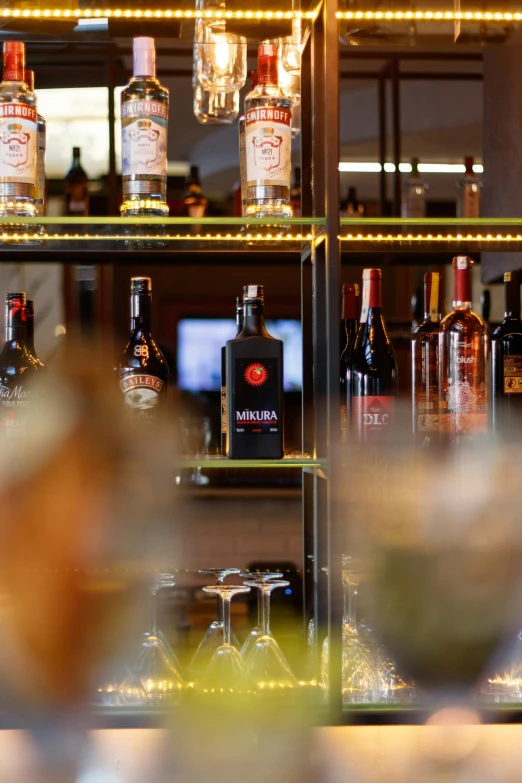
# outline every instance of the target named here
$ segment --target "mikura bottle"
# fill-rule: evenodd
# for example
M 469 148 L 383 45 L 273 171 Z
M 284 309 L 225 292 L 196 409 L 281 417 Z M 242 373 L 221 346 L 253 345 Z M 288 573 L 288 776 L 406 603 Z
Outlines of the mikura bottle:
M 147 37 L 136 37 L 133 42 L 133 76 L 128 85 L 121 93 L 123 204 L 121 210 L 122 216 L 168 216 L 169 212 L 166 200 L 167 182 L 167 149 L 169 93 L 156 78 L 155 50 L 154 39 Z
M 492 376 L 491 382 L 492 396 L 492 424 L 494 430 L 504 436 L 519 438 L 522 421 L 522 330 L 520 284 L 520 272 L 514 271 L 504 273 L 505 299 L 505 316 L 503 321 L 495 330 L 491 338 Z
M 439 429 L 439 334 L 441 327 L 440 286 L 440 275 L 436 273 L 427 273 L 424 277 L 424 318 L 415 331 L 412 340 L 412 395 L 413 429 L 422 445 L 426 446 L 437 440 Z
M 226 375 L 226 345 L 221 348 L 221 376 L 222 380 L 221 391 L 221 454 L 226 454 L 227 413 L 227 398 Z M 243 327 L 243 316 L 244 312 L 243 303 L 243 297 L 236 297 L 236 336 L 239 336 Z
M 0 355 L 0 436 L 16 436 L 24 433 L 26 425 L 26 415 L 33 399 L 35 381 L 39 369 L 36 362 L 29 352 L 26 343 L 26 296 L 24 292 L 6 294 L 6 343 Z
M 458 443 L 485 432 L 487 428 L 487 332 L 485 322 L 471 309 L 471 269 L 473 262 L 471 258 L 464 256 L 453 258 L 454 288 L 453 311 L 442 320 L 439 344 L 440 431 L 444 438 Z
M 35 326 L 34 305 L 34 301 L 27 299 L 26 302 L 26 339 L 25 339 L 27 350 L 37 365 L 40 370 L 46 370 L 47 369 L 43 362 L 38 357 L 35 348 Z
M 169 370 L 167 363 L 160 349 L 151 334 L 151 279 L 147 277 L 131 278 L 130 294 L 131 302 L 131 335 L 117 366 L 120 388 L 124 398 L 126 409 L 132 419 L 141 421 L 155 419 L 163 414 L 166 405 Z
M 46 212 L 46 184 L 45 165 L 46 143 L 46 120 L 42 117 L 40 113 L 37 113 L 37 166 L 36 189 L 36 205 L 37 215 L 41 216 L 45 216 Z M 34 93 L 34 71 L 30 70 L 25 70 L 24 75 L 24 80 L 30 91 Z
M 37 123 L 36 96 L 24 81 L 25 59 L 25 45 L 18 41 L 8 41 L 3 44 L 3 78 L 0 89 L 0 216 L 16 216 L 31 217 L 36 215 L 37 155 Z
M 362 303 L 359 328 L 354 348 L 352 368 L 352 394 L 350 427 L 352 435 L 361 443 L 370 445 L 386 439 L 393 431 L 397 390 L 397 367 L 395 355 L 385 324 L 382 312 L 382 275 L 380 269 L 364 269 L 363 275 Z
M 245 287 L 244 300 L 244 321 L 241 333 L 226 344 L 227 430 L 227 457 L 239 459 L 279 459 L 283 457 L 283 342 L 268 335 L 264 320 L 264 286 L 250 285 Z
M 248 94 L 245 100 L 245 135 L 247 192 L 245 208 L 245 215 L 251 217 L 273 217 L 292 218 L 290 198 L 291 156 L 291 133 L 292 101 L 285 94 L 278 84 L 278 47 L 274 44 L 260 44 L 258 52 L 258 86 Z
M 351 408 L 352 377 L 353 355 L 358 327 L 358 310 L 359 288 L 358 284 L 344 284 L 342 291 L 341 329 L 340 340 L 341 353 L 340 360 L 341 417 L 341 441 L 345 442 L 347 435 L 347 423 L 349 419 Z

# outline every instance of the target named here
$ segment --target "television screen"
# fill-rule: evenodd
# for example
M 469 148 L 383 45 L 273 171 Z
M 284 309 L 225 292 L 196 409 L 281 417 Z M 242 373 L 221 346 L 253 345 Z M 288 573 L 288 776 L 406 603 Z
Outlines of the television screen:
M 177 341 L 177 357 L 178 387 L 184 390 L 196 392 L 203 391 L 219 391 L 221 387 L 221 347 L 236 336 L 236 322 L 229 319 L 184 318 L 178 322 Z M 300 391 L 302 384 L 302 365 L 301 322 L 295 319 L 266 320 L 266 327 L 270 335 L 284 342 L 284 391 Z

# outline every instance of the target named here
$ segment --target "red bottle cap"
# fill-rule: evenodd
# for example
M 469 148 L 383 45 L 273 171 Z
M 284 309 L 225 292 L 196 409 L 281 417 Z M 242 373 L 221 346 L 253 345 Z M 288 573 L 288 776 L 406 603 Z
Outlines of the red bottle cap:
M 34 75 L 34 71 L 25 69 L 24 74 L 24 79 L 23 79 L 26 85 L 28 86 L 29 90 L 34 91 L 34 82 L 35 84 Z
M 262 84 L 269 83 L 274 84 L 278 84 L 278 47 L 273 44 L 260 44 L 258 50 L 258 81 Z
M 19 41 L 9 41 L 4 43 L 3 48 L 3 77 L 4 81 L 23 81 L 24 77 L 25 63 L 25 44 Z
M 472 157 L 465 157 L 464 160 L 466 174 L 474 174 L 473 170 L 474 158 Z
M 360 321 L 362 323 L 366 322 L 369 309 L 382 307 L 382 285 L 381 287 L 382 274 L 380 269 L 365 269 L 363 272 L 363 285 L 362 304 Z
M 359 286 L 356 284 L 344 284 L 342 290 L 342 320 L 357 320 L 358 316 L 358 308 Z
M 452 265 L 454 273 L 454 302 L 471 302 L 472 298 L 471 271 L 473 260 L 466 256 L 453 257 Z

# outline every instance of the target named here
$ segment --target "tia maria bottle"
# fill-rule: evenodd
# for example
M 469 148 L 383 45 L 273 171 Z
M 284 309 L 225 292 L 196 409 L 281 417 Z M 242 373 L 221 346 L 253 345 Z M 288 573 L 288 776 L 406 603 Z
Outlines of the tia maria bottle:
M 522 412 L 522 332 L 520 282 L 520 275 L 518 271 L 504 273 L 505 297 L 505 316 L 503 321 L 494 331 L 491 339 L 492 373 L 492 424 L 494 430 L 504 435 L 512 433 L 518 436 Z
M 244 319 L 242 331 L 236 338 L 228 342 L 226 348 L 227 406 L 227 456 L 231 458 L 270 459 L 279 459 L 283 457 L 283 342 L 268 335 L 264 321 L 264 286 L 250 285 L 245 287 L 244 302 Z
M 412 394 L 413 428 L 414 433 L 418 434 L 422 445 L 429 445 L 432 439 L 437 436 L 439 429 L 439 334 L 441 327 L 440 286 L 440 275 L 436 273 L 427 273 L 424 277 L 424 319 L 415 331 L 412 340 Z
M 397 366 L 394 351 L 387 332 L 382 312 L 382 275 L 380 269 L 364 269 L 363 274 L 362 304 L 359 328 L 354 348 L 352 373 L 351 430 L 360 442 L 370 444 L 387 437 L 393 425 L 397 392 Z
M 485 323 L 471 308 L 471 269 L 473 262 L 471 258 L 464 256 L 453 258 L 454 286 L 453 311 L 442 320 L 439 342 L 440 433 L 456 442 L 487 431 L 487 388 L 486 377 L 487 355 L 487 329 Z
M 118 364 L 119 383 L 128 410 L 133 419 L 144 420 L 155 419 L 163 412 L 166 404 L 167 387 L 169 371 L 167 363 L 160 349 L 151 334 L 151 279 L 147 277 L 131 278 L 131 335 Z
M 15 436 L 22 433 L 26 425 L 25 417 L 28 408 L 31 404 L 37 374 L 39 367 L 36 361 L 29 353 L 26 343 L 26 296 L 24 292 L 6 294 L 6 342 L 0 357 L 0 434 L 10 436 Z
M 347 423 L 351 407 L 351 378 L 353 359 L 353 354 L 358 327 L 358 310 L 359 288 L 358 284 L 344 284 L 342 291 L 342 314 L 340 344 L 342 350 L 340 360 L 341 409 L 341 439 L 343 443 L 346 439 L 347 433 Z
M 221 360 L 222 365 L 221 370 L 222 383 L 221 390 L 221 453 L 226 456 L 227 410 L 227 398 L 226 375 L 226 346 L 223 346 L 221 350 L 222 351 Z M 236 336 L 239 336 L 243 327 L 243 297 L 236 297 Z

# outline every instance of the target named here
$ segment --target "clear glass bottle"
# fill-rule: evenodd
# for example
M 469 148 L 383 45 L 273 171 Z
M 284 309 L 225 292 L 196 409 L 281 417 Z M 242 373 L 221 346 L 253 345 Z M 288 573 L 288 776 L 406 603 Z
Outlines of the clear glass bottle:
M 169 210 L 166 199 L 167 191 L 167 152 L 169 93 L 156 78 L 155 50 L 154 39 L 147 37 L 136 37 L 133 42 L 133 76 L 121 94 L 123 204 L 121 210 L 122 216 L 146 216 L 157 217 L 168 216 Z
M 46 212 L 46 182 L 45 165 L 46 143 L 46 121 L 41 114 L 37 113 L 37 168 L 36 191 L 36 210 L 38 216 L 45 216 Z M 25 70 L 24 75 L 24 80 L 30 90 L 34 93 L 34 71 L 30 70 Z
M 0 217 L 15 216 L 32 217 L 36 215 L 37 154 L 37 125 L 36 94 L 24 83 L 25 60 L 25 45 L 18 41 L 8 41 L 3 43 L 3 80 L 0 85 Z
M 453 258 L 454 286 L 453 311 L 442 320 L 439 344 L 440 434 L 456 443 L 487 431 L 487 329 L 482 319 L 471 308 L 471 269 L 473 262 L 471 258 L 464 256 Z
M 412 338 L 412 385 L 413 431 L 419 438 L 420 444 L 424 446 L 431 445 L 432 441 L 437 438 L 439 430 L 439 334 L 441 327 L 440 286 L 440 275 L 436 273 L 427 273 L 424 277 L 424 318 L 416 330 Z
M 245 214 L 250 217 L 273 217 L 292 218 L 292 211 L 290 201 L 292 101 L 284 93 L 278 83 L 278 46 L 271 44 L 260 44 L 258 52 L 258 86 L 245 98 L 245 137 L 247 180 L 247 194 Z
M 88 216 L 89 212 L 89 182 L 88 177 L 81 164 L 81 149 L 78 147 L 73 147 L 73 157 L 71 166 L 65 176 L 66 212 L 66 216 Z
M 458 217 L 463 218 L 479 218 L 481 211 L 481 184 L 473 169 L 474 163 L 473 157 L 464 157 L 465 170 L 464 179 L 459 184 L 460 192 L 458 202 Z
M 426 185 L 422 180 L 418 169 L 419 161 L 416 157 L 411 160 L 411 173 L 406 180 L 404 185 L 401 212 L 402 218 L 421 218 L 425 217 L 426 209 Z

